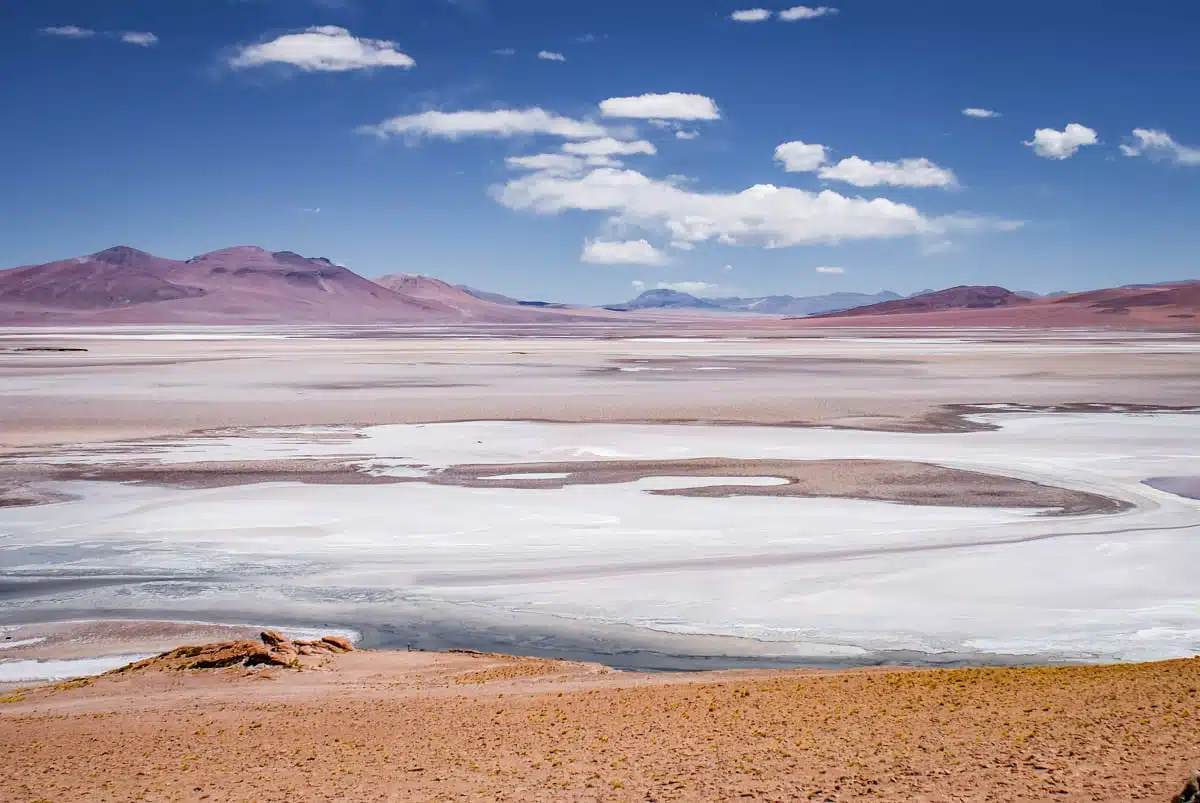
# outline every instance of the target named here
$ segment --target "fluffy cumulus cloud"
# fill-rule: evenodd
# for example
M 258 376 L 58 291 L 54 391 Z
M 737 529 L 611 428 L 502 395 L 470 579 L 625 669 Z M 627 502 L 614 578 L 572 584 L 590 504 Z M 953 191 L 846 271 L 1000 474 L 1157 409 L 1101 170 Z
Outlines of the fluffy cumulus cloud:
M 623 141 L 608 137 L 597 139 L 566 143 L 561 149 L 567 153 L 584 156 L 605 156 L 636 155 L 640 154 L 653 155 L 658 152 L 652 143 L 643 140 L 629 141 Z
M 773 156 L 787 172 L 817 172 L 821 179 L 839 181 L 861 187 L 898 186 L 923 188 L 928 187 L 957 187 L 957 179 L 951 170 L 939 166 L 926 158 L 911 158 L 894 162 L 882 161 L 870 161 L 854 156 L 843 159 L 835 164 L 827 164 L 828 150 L 824 145 L 793 141 L 778 145 Z
M 347 29 L 335 26 L 318 26 L 299 33 L 287 34 L 266 42 L 240 48 L 228 61 L 236 70 L 273 64 L 288 65 L 304 71 L 338 72 L 388 67 L 411 68 L 416 64 L 410 56 L 397 50 L 395 42 L 354 37 Z
M 650 93 L 637 96 L 609 98 L 601 102 L 599 107 L 602 116 L 612 118 L 647 119 L 660 121 L 677 120 L 697 121 L 702 120 L 719 120 L 721 115 L 717 104 L 710 98 L 703 95 L 674 92 L 660 94 Z
M 1063 131 L 1046 128 L 1036 130 L 1033 139 L 1023 143 L 1033 149 L 1035 154 L 1043 158 L 1059 160 L 1065 160 L 1076 154 L 1081 147 L 1096 145 L 1099 141 L 1095 130 L 1077 123 L 1069 123 Z
M 370 133 L 383 137 L 391 135 L 426 136 L 455 140 L 476 136 L 507 137 L 527 135 L 550 135 L 572 140 L 601 138 L 609 135 L 607 128 L 595 123 L 556 115 L 538 107 L 524 109 L 498 110 L 471 110 L 452 112 L 429 111 L 418 114 L 394 117 L 375 125 L 359 128 L 360 133 Z
M 778 18 L 783 21 L 788 22 L 807 20 L 832 15 L 838 13 L 838 9 L 824 6 L 814 7 L 799 5 L 778 12 Z
M 820 168 L 827 161 L 827 150 L 824 145 L 807 143 L 800 141 L 794 141 L 780 144 L 774 152 L 774 159 L 781 164 L 787 172 L 812 172 Z
M 852 156 L 818 170 L 818 175 L 823 179 L 840 181 L 860 187 L 892 186 L 922 188 L 945 188 L 957 186 L 957 179 L 951 170 L 939 166 L 925 158 L 913 158 L 896 161 L 868 161 L 856 156 Z
M 751 23 L 762 22 L 770 19 L 772 12 L 766 9 L 760 8 L 753 8 L 749 9 L 736 10 L 730 14 L 730 19 L 736 22 L 747 23 Z
M 977 107 L 969 107 L 962 109 L 962 114 L 968 117 L 981 119 L 996 118 L 1001 116 L 1001 113 L 989 109 Z
M 590 239 L 585 241 L 580 261 L 591 264 L 620 264 L 661 265 L 667 261 L 666 255 L 645 239 L 621 241 L 598 239 Z
M 1138 128 L 1133 130 L 1131 142 L 1120 145 L 1121 150 L 1126 156 L 1135 157 L 1144 154 L 1152 158 L 1167 160 L 1175 164 L 1185 166 L 1200 166 L 1200 149 L 1180 144 L 1166 131 Z
M 828 190 L 817 193 L 795 188 L 759 184 L 737 193 L 711 193 L 692 191 L 675 182 L 654 179 L 628 169 L 598 168 L 576 176 L 539 172 L 517 178 L 492 189 L 496 201 L 510 208 L 544 214 L 559 214 L 573 209 L 608 213 L 612 223 L 665 232 L 674 246 L 715 241 L 729 245 L 777 247 L 867 239 L 938 234 L 949 228 L 981 228 L 990 224 L 976 219 L 930 219 L 911 206 L 882 198 L 870 199 L 847 197 Z
M 566 60 L 565 56 L 559 52 L 545 50 L 541 50 L 537 54 L 538 59 L 550 61 L 565 62 Z
M 40 32 L 45 35 L 79 39 L 95 37 L 98 33 L 94 30 L 72 25 L 65 26 L 51 26 L 40 29 Z
M 815 268 L 815 272 L 820 274 L 837 275 L 845 274 L 845 270 L 843 267 L 835 266 L 819 266 Z
M 119 36 L 123 42 L 144 47 L 149 47 L 158 43 L 159 39 L 155 34 L 148 32 L 137 32 L 131 31 L 129 32 L 124 32 Z

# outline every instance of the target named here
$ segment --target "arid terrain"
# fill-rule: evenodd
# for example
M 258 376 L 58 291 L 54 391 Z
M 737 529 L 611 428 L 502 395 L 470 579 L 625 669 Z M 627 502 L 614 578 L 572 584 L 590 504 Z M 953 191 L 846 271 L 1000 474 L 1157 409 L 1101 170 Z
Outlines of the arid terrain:
M 1200 761 L 1200 659 L 1124 666 L 1008 669 L 727 672 L 649 675 L 614 672 L 598 665 L 470 653 L 362 652 L 319 654 L 287 667 L 180 669 L 189 659 L 170 659 L 92 679 L 6 692 L 0 699 L 0 728 L 7 756 L 0 768 L 0 798 L 16 801 L 219 800 L 223 801 L 360 800 L 645 800 L 994 801 L 1169 801 Z
M 0 568 L 0 737 L 10 758 L 0 770 L 0 798 L 19 800 L 721 800 L 1090 801 L 1169 800 L 1197 764 L 1200 625 L 1194 579 L 1200 510 L 1195 499 L 1199 340 L 1186 334 L 1153 331 L 853 328 L 788 332 L 694 315 L 674 321 L 426 327 L 193 327 L 23 328 L 0 331 Z M 282 628 L 295 640 L 334 634 L 358 641 L 352 653 L 302 657 L 300 667 L 128 671 L 76 681 L 185 644 L 256 638 L 260 627 Z

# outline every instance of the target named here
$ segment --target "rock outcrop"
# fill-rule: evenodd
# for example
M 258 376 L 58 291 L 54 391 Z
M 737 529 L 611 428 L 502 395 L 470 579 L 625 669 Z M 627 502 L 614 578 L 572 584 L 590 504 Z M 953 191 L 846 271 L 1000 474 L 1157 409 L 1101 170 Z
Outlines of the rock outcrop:
M 112 674 L 146 671 L 174 671 L 216 669 L 230 667 L 281 666 L 300 668 L 300 656 L 329 656 L 352 651 L 354 647 L 350 640 L 339 636 L 327 636 L 317 640 L 290 640 L 275 631 L 263 631 L 259 641 L 246 640 L 180 647 L 165 653 L 113 670 Z
M 1185 783 L 1184 787 L 1181 792 L 1172 799 L 1172 803 L 1200 803 L 1200 770 L 1191 775 Z

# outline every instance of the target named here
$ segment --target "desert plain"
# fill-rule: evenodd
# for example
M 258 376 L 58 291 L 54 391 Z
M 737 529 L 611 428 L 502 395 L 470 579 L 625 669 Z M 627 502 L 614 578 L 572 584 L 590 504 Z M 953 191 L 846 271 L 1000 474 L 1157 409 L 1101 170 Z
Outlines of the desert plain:
M 453 327 L 113 327 L 0 330 L 0 741 L 6 746 L 0 797 L 15 800 L 1023 800 L 1170 800 L 1200 763 L 1200 601 L 1194 571 L 1199 562 L 1200 336 L 1161 330 L 843 327 L 813 330 L 781 322 L 691 317 L 552 325 Z M 359 649 L 290 666 L 124 672 L 74 681 L 186 643 L 253 638 L 262 627 L 350 636 Z

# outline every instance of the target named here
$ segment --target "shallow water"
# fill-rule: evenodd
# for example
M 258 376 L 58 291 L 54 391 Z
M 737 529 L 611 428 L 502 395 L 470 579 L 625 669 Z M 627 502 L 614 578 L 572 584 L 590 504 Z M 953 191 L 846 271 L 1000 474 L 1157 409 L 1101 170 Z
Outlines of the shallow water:
M 373 467 L 702 457 L 919 460 L 1086 490 L 1129 501 L 1135 508 L 1122 514 L 1050 518 L 1019 510 L 912 506 L 844 499 L 670 497 L 645 493 L 652 488 L 772 482 L 772 478 L 656 478 L 615 485 L 578 485 L 557 489 L 470 488 L 422 484 L 329 486 L 276 483 L 198 490 L 82 482 L 65 484 L 78 501 L 0 511 L 0 569 L 9 581 L 0 598 L 0 621 L 43 618 L 92 609 L 123 615 L 331 623 L 362 627 L 366 646 L 460 646 L 589 657 L 614 656 L 610 663 L 662 668 L 717 661 L 876 662 L 886 659 L 987 662 L 1009 654 L 1032 660 L 1160 659 L 1200 652 L 1200 600 L 1192 568 L 1200 563 L 1200 504 L 1144 485 L 1146 477 L 1182 475 L 1200 456 L 1200 427 L 1194 415 L 997 413 L 979 417 L 1002 427 L 995 431 L 940 435 L 754 427 L 547 424 L 500 422 L 268 431 L 63 452 L 62 461 L 192 461 L 344 456 Z

